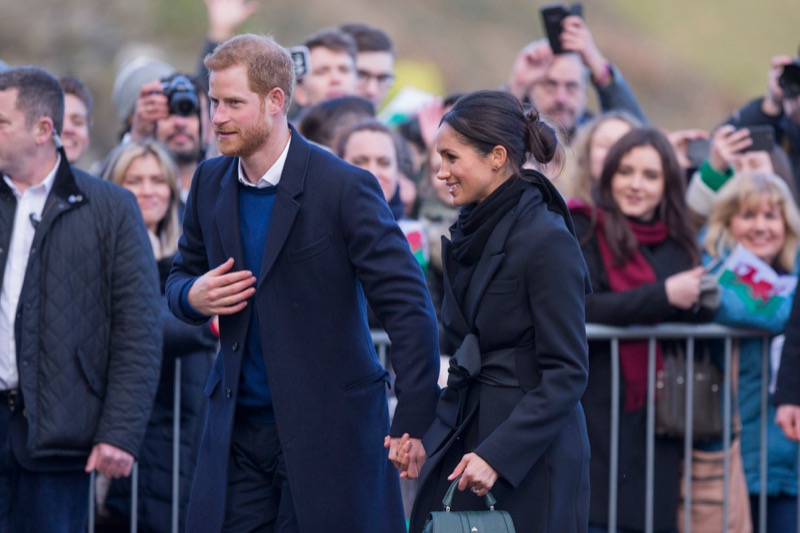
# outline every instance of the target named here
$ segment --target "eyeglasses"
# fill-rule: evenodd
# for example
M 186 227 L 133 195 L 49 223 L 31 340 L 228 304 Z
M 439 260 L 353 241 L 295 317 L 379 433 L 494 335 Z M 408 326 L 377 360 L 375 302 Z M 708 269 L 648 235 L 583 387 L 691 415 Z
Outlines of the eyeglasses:
M 551 94 L 556 93 L 559 87 L 563 87 L 568 95 L 577 95 L 582 88 L 580 84 L 576 82 L 559 83 L 558 81 L 550 79 L 544 79 L 538 83 L 544 90 L 546 92 Z
M 373 80 L 380 86 L 388 86 L 392 84 L 395 78 L 393 74 L 388 73 L 378 74 L 374 74 L 370 72 L 362 70 L 359 70 L 357 74 L 359 84 L 363 85 L 367 85 Z

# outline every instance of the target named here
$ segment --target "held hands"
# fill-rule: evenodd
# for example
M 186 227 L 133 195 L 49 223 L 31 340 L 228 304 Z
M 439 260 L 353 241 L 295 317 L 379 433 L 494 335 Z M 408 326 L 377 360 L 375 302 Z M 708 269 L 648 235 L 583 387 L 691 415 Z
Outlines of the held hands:
M 467 453 L 462 459 L 448 478 L 449 482 L 455 480 L 458 476 L 462 476 L 457 488 L 462 491 L 468 488 L 479 497 L 485 496 L 489 490 L 493 487 L 499 476 L 497 472 L 485 461 L 475 453 Z
M 163 88 L 160 80 L 155 80 L 144 85 L 136 102 L 131 130 L 131 135 L 134 140 L 141 140 L 154 135 L 157 121 L 165 119 L 169 116 L 169 108 L 167 96 L 163 94 Z
M 426 458 L 426 454 L 420 438 L 411 438 L 409 434 L 405 433 L 401 438 L 393 438 L 387 435 L 384 440 L 384 447 L 389 449 L 389 459 L 400 472 L 400 478 L 416 479 L 419 477 L 419 473 Z
M 800 441 L 800 406 L 785 404 L 778 406 L 776 414 L 775 423 L 781 428 L 788 439 L 796 441 Z
M 224 263 L 199 277 L 190 288 L 187 297 L 189 302 L 194 309 L 206 316 L 235 314 L 245 308 L 247 304 L 247 300 L 255 294 L 255 278 L 250 271 L 241 271 L 231 272 L 234 262 L 232 257 Z
M 208 39 L 214 43 L 221 43 L 233 36 L 237 28 L 242 24 L 260 8 L 260 4 L 256 1 L 234 0 L 204 0 L 207 10 L 209 24 Z
M 130 475 L 134 459 L 132 455 L 125 451 L 112 445 L 104 443 L 98 443 L 93 448 L 86 465 L 85 472 L 90 473 L 95 470 L 110 479 L 122 477 L 126 477 Z
M 704 272 L 703 267 L 699 266 L 692 269 L 675 274 L 667 278 L 665 283 L 665 287 L 668 300 L 671 305 L 680 309 L 687 310 L 693 307 L 699 298 L 701 290 L 701 278 Z

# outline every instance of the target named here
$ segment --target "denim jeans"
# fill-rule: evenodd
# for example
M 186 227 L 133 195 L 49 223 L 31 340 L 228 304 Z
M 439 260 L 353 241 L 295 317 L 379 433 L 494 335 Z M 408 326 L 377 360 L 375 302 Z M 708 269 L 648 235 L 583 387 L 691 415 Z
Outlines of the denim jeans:
M 57 472 L 38 472 L 27 470 L 21 467 L 15 456 L 11 446 L 10 423 L 12 416 L 21 416 L 18 412 L 13 414 L 7 405 L 0 403 L 0 533 L 71 533 L 85 531 L 87 519 L 89 487 L 89 475 L 81 471 Z

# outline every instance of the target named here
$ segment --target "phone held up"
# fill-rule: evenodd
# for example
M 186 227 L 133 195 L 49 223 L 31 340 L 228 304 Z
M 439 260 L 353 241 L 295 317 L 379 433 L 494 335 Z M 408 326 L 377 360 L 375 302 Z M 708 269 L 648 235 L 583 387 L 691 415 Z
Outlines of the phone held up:
M 569 16 L 574 16 L 583 17 L 583 8 L 581 3 L 574 3 L 568 6 L 564 4 L 548 4 L 541 7 L 540 11 L 543 25 L 552 50 L 554 54 L 559 54 L 564 53 L 561 43 L 560 38 L 563 29 L 562 24 L 563 20 Z
M 309 54 L 310 54 L 309 50 L 306 46 L 300 45 L 289 48 L 289 51 L 294 64 L 295 79 L 299 82 L 308 72 L 310 67 Z
M 744 149 L 744 151 L 771 151 L 775 143 L 775 132 L 773 126 L 768 125 L 747 126 L 750 133 L 750 137 L 752 141 L 751 145 Z

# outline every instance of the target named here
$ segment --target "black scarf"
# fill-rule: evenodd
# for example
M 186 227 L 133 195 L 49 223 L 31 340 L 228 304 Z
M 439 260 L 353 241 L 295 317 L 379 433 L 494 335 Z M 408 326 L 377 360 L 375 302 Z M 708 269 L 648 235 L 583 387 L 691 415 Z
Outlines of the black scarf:
M 451 229 L 452 240 L 451 253 L 452 258 L 455 262 L 464 267 L 474 266 L 479 260 L 492 232 L 503 217 L 518 204 L 523 192 L 523 185 L 517 177 L 512 177 L 504 182 L 480 203 L 467 205 L 462 208 L 457 222 Z

